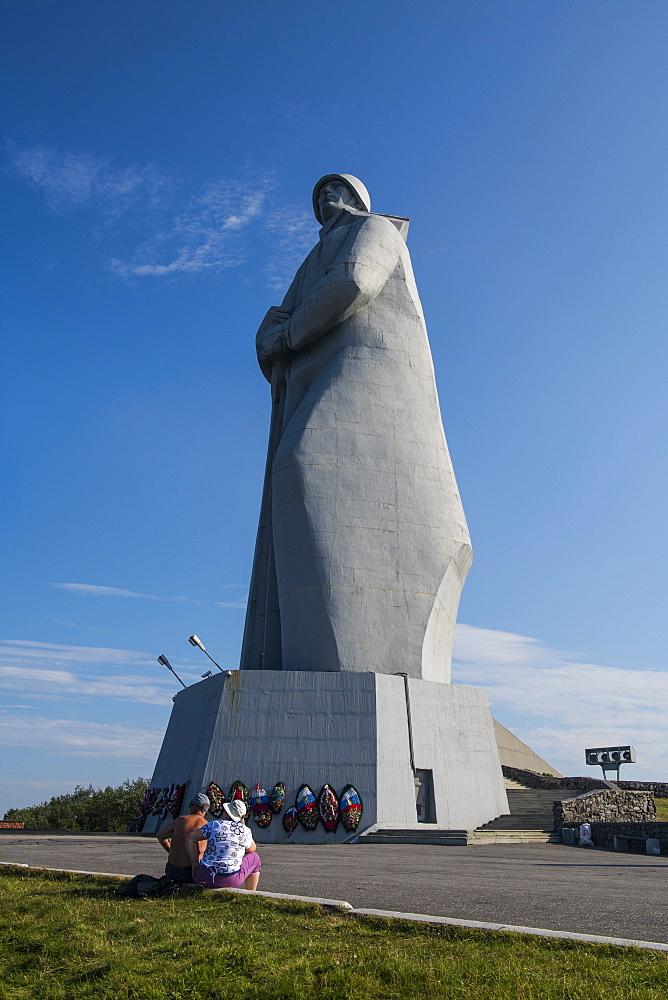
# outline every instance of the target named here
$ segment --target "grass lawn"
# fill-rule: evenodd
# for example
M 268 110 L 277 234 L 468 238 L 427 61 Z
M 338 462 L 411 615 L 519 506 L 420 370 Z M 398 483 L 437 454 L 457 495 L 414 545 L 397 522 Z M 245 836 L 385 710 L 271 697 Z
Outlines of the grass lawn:
M 434 997 L 473 1000 L 666 1000 L 668 993 L 668 956 L 660 953 L 389 920 L 349 917 L 311 905 L 187 889 L 174 899 L 127 900 L 114 895 L 118 884 L 114 879 L 4 868 L 0 872 L 0 997 L 4 1000 L 127 1000 L 200 1000 L 223 997 L 259 1000 L 354 1000 Z
M 657 820 L 663 822 L 668 821 L 668 798 L 655 798 L 655 802 L 657 814 Z

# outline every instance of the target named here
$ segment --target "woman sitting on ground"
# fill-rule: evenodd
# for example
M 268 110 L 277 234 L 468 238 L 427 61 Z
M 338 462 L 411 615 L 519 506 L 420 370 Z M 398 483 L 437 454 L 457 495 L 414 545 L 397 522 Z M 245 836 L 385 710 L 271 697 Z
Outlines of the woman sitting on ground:
M 188 833 L 186 837 L 186 847 L 192 866 L 192 881 L 205 888 L 238 888 L 245 884 L 246 889 L 253 891 L 257 888 L 261 867 L 261 862 L 251 833 L 245 824 L 246 806 L 242 800 L 234 800 L 223 805 L 226 816 L 220 820 L 214 820 Z

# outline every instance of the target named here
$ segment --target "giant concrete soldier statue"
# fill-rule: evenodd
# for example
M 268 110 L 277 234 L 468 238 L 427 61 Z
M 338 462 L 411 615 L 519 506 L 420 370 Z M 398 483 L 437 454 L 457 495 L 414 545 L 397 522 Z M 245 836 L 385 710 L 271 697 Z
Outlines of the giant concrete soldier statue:
M 271 383 L 272 415 L 266 471 L 240 671 L 219 672 L 178 692 L 151 784 L 156 789 L 185 783 L 196 790 L 238 781 L 277 791 L 300 806 L 298 829 L 277 821 L 256 827 L 255 838 L 264 842 L 328 843 L 375 833 L 404 836 L 421 820 L 457 835 L 442 842 L 467 843 L 461 835 L 509 811 L 487 692 L 449 682 L 452 638 L 460 594 L 471 560 L 469 537 L 443 431 L 427 334 L 405 240 L 409 220 L 372 213 L 368 191 L 357 178 L 338 173 L 321 178 L 313 193 L 314 210 L 321 227 L 319 241 L 300 267 L 281 305 L 270 308 L 257 333 L 257 354 L 262 371 Z M 358 826 L 325 824 L 325 812 L 313 811 L 317 788 L 319 808 L 326 792 L 330 821 L 333 797 L 355 794 Z
M 371 671 L 448 682 L 453 634 L 460 593 L 471 562 L 470 540 L 445 439 L 424 318 L 405 241 L 408 220 L 372 214 L 368 191 L 357 178 L 342 173 L 324 176 L 312 192 L 315 215 L 322 226 L 318 242 L 299 269 L 281 305 L 269 309 L 256 336 L 260 368 L 271 383 L 273 405 L 267 465 L 242 654 L 241 668 L 301 671 Z

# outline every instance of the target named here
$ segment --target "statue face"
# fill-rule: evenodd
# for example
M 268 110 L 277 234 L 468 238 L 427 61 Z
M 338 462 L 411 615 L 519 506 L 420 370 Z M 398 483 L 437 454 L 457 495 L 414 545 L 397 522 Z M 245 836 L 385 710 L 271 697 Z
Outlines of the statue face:
M 331 181 L 322 186 L 318 198 L 318 203 L 323 223 L 325 223 L 346 206 L 360 207 L 357 198 L 348 185 L 341 181 Z

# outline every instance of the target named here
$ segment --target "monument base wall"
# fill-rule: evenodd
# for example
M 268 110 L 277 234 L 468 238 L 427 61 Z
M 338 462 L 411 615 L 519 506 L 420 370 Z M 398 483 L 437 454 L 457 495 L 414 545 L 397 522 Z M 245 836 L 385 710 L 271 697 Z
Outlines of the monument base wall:
M 248 670 L 217 674 L 178 693 L 152 780 L 153 787 L 187 783 L 182 812 L 187 812 L 188 798 L 214 781 L 227 793 L 233 781 L 242 780 L 252 792 L 257 781 L 269 793 L 279 780 L 286 784 L 285 808 L 262 830 L 250 819 L 249 824 L 257 843 L 327 843 L 347 840 L 351 835 L 340 823 L 335 833 L 328 833 L 320 822 L 314 831 L 305 831 L 300 824 L 289 838 L 281 819 L 304 782 L 317 794 L 326 782 L 340 795 L 345 786 L 352 783 L 362 798 L 363 814 L 356 835 L 371 827 L 388 828 L 416 826 L 417 818 L 409 735 L 409 712 L 415 768 L 433 775 L 432 821 L 443 829 L 472 829 L 509 811 L 487 695 L 480 689 L 374 673 Z M 149 815 L 143 829 L 148 833 L 167 820 Z

